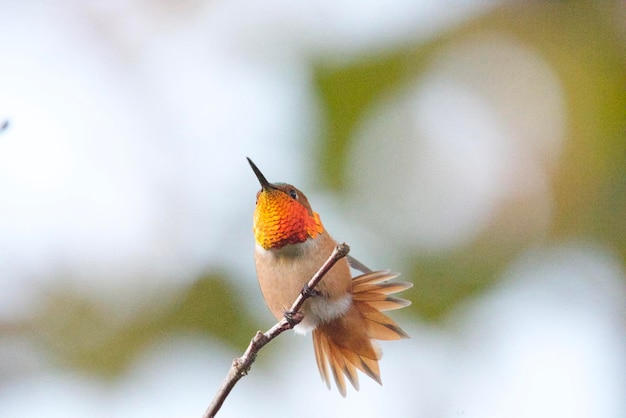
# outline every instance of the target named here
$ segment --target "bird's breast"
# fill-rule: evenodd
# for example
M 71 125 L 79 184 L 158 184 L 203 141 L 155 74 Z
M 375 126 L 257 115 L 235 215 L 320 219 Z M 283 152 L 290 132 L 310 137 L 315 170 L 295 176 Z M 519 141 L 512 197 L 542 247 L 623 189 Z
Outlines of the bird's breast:
M 302 243 L 287 245 L 278 249 L 265 249 L 257 244 L 255 248 L 255 260 L 259 283 L 266 303 L 273 314 L 278 319 L 282 319 L 285 310 L 291 306 L 305 285 L 326 261 L 337 244 L 328 233 L 324 232 L 314 239 L 310 238 Z M 320 294 L 307 300 L 303 306 L 302 311 L 305 317 L 302 323 L 298 327 L 302 332 L 315 327 L 321 322 L 329 321 L 347 312 L 351 303 L 351 274 L 346 259 L 340 259 L 324 277 L 316 289 Z

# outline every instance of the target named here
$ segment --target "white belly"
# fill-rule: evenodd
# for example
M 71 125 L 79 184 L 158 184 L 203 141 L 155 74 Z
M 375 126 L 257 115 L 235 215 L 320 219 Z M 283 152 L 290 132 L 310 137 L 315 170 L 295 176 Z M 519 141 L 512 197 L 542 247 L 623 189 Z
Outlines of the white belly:
M 308 309 L 301 323 L 294 327 L 294 331 L 300 334 L 304 334 L 316 328 L 320 323 L 330 321 L 346 313 L 350 307 L 352 301 L 351 294 L 347 294 L 345 297 L 333 300 L 322 297 L 313 297 L 308 299 Z

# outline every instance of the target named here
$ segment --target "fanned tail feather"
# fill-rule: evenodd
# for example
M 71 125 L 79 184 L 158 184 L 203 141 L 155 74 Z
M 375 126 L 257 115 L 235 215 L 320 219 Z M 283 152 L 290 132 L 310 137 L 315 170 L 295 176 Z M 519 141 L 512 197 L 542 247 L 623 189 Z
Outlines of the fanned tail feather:
M 346 397 L 346 384 L 344 376 L 348 378 L 353 387 L 357 390 L 359 389 L 359 383 L 357 369 L 360 370 L 374 380 L 381 384 L 378 360 L 380 357 L 380 353 L 376 353 L 377 358 L 368 358 L 349 349 L 336 344 L 330 339 L 329 335 L 323 332 L 316 328 L 313 333 L 314 348 L 317 362 L 321 377 L 330 390 L 330 383 L 329 368 L 338 389 L 342 396 Z
M 346 315 L 329 322 L 321 324 L 313 331 L 314 350 L 318 367 L 323 380 L 330 389 L 330 373 L 342 397 L 346 395 L 346 385 L 344 375 L 355 389 L 359 389 L 357 369 L 382 385 L 378 362 L 382 354 L 376 343 L 371 339 L 384 340 L 395 340 L 409 337 L 395 322 L 381 312 L 383 311 L 399 309 L 410 305 L 410 301 L 389 295 L 411 288 L 412 283 L 402 282 L 387 282 L 399 275 L 388 271 L 378 271 L 362 274 L 352 280 L 352 306 Z M 363 329 L 362 333 L 356 333 L 354 329 Z

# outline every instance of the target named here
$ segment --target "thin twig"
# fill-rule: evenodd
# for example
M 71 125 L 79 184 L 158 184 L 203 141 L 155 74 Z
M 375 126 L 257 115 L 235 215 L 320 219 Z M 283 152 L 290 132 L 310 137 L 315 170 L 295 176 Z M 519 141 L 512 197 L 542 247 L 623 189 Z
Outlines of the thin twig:
M 205 412 L 202 418 L 214 418 L 232 389 L 241 378 L 247 374 L 259 351 L 267 344 L 283 332 L 287 330 L 291 329 L 302 321 L 303 315 L 299 311 L 306 299 L 314 295 L 312 291 L 325 275 L 334 265 L 338 260 L 346 256 L 349 251 L 349 246 L 343 242 L 335 248 L 327 260 L 324 264 L 311 279 L 303 289 L 289 310 L 285 312 L 285 317 L 266 332 L 257 331 L 256 335 L 252 339 L 243 356 L 235 359 L 226 377 L 212 402 Z

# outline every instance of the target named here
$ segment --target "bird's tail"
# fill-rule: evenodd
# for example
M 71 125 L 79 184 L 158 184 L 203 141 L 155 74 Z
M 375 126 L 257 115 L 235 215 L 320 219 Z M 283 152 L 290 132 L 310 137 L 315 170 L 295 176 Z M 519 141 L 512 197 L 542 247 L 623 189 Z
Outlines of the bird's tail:
M 388 282 L 400 274 L 384 271 L 363 273 L 352 280 L 352 306 L 346 314 L 336 319 L 319 325 L 312 333 L 317 364 L 322 378 L 330 389 L 329 369 L 342 396 L 346 397 L 346 388 L 345 377 L 349 380 L 355 389 L 359 390 L 357 368 L 382 385 L 378 361 L 383 355 L 377 343 L 371 340 L 395 340 L 409 337 L 397 324 L 381 312 L 409 306 L 411 302 L 391 295 L 410 288 L 413 284 L 405 282 Z

